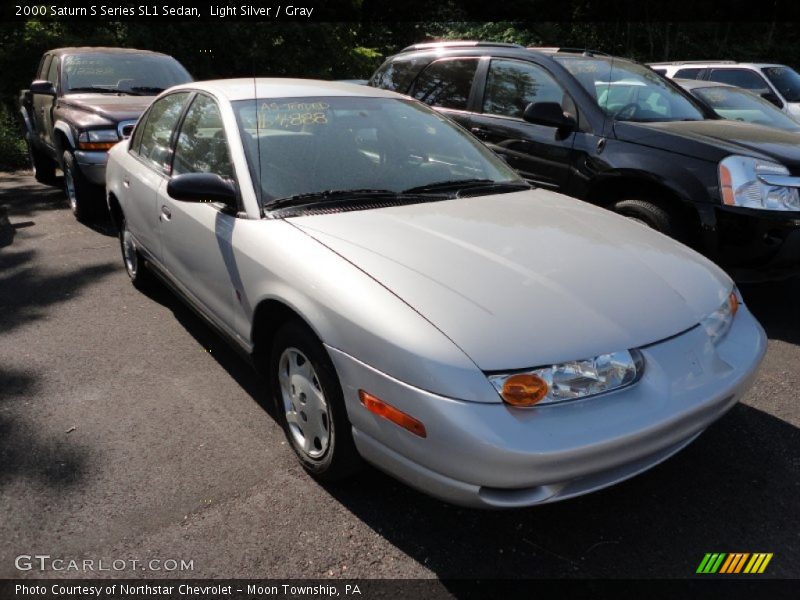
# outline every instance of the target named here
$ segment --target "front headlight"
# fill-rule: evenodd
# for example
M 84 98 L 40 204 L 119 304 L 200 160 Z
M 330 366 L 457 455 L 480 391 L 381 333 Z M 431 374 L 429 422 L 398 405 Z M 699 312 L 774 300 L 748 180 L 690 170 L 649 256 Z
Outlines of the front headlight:
M 634 349 L 597 356 L 593 358 L 568 362 L 514 373 L 489 375 L 489 380 L 506 403 L 519 407 L 550 404 L 589 397 L 615 390 L 631 385 L 641 377 L 645 363 L 640 352 Z
M 771 210 L 800 210 L 800 195 L 797 188 L 800 183 L 800 179 L 791 177 L 788 169 L 781 164 L 745 156 L 731 155 L 722 160 L 719 165 L 719 182 L 724 205 Z
M 85 150 L 107 150 L 119 141 L 119 135 L 116 129 L 104 129 L 100 130 L 94 130 L 81 132 L 78 137 L 78 148 Z
M 700 322 L 701 325 L 715 344 L 722 340 L 729 330 L 739 306 L 739 302 L 735 288 L 734 288 L 720 307 L 718 308 Z

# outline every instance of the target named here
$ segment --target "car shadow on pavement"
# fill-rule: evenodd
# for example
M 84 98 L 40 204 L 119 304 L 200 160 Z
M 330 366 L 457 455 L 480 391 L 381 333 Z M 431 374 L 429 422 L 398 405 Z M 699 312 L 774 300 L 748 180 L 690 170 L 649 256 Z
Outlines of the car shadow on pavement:
M 750 406 L 738 405 L 685 450 L 657 467 L 626 482 L 580 498 L 519 510 L 494 512 L 465 509 L 439 502 L 400 484 L 375 470 L 364 475 L 353 485 L 326 486 L 329 492 L 371 528 L 442 578 L 497 578 L 632 577 L 653 578 L 690 577 L 707 551 L 775 552 L 770 571 L 772 576 L 797 577 L 799 554 L 795 520 L 800 511 L 800 429 Z
M 788 280 L 739 286 L 746 305 L 763 326 L 770 339 L 779 339 L 794 344 L 800 344 L 800 299 L 800 276 Z
M 36 481 L 51 487 L 65 488 L 77 484 L 86 472 L 86 457 L 80 449 L 66 442 L 38 432 L 39 424 L 17 414 L 14 405 L 35 393 L 36 379 L 32 374 L 7 369 L 0 367 L 0 490 L 14 479 L 23 478 Z
M 24 216 L 45 210 L 54 210 L 68 208 L 68 203 L 63 188 L 63 178 L 58 177 L 53 186 L 43 185 L 32 179 L 30 172 L 20 171 L 14 173 L 3 173 L 0 179 L 0 203 L 7 207 L 9 213 L 15 216 Z

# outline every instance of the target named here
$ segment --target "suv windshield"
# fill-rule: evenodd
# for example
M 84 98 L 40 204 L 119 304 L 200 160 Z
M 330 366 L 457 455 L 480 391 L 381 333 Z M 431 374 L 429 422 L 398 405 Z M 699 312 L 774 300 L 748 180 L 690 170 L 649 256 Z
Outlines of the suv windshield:
M 497 185 L 509 187 L 529 186 L 487 148 L 445 117 L 414 101 L 389 98 L 357 97 L 304 97 L 300 98 L 260 98 L 233 102 L 248 163 L 262 204 L 282 205 L 281 201 L 309 195 L 340 198 L 345 191 L 360 196 L 395 194 L 440 194 L 467 189 L 483 188 L 497 194 Z
M 800 75 L 791 68 L 783 66 L 776 67 L 768 67 L 761 69 L 770 81 L 788 102 L 800 102 Z
M 692 93 L 708 104 L 717 114 L 726 119 L 736 120 L 759 124 L 791 131 L 800 131 L 800 123 L 792 119 L 769 102 L 747 91 L 737 88 L 731 87 L 713 86 L 715 87 L 695 88 Z
M 105 93 L 120 93 L 138 95 L 155 95 L 167 88 L 191 81 L 191 77 L 181 64 L 173 58 L 165 55 L 151 54 L 90 52 L 65 56 L 62 71 L 62 80 L 66 93 L 92 92 Z
M 609 116 L 617 120 L 628 121 L 657 121 L 702 120 L 706 117 L 690 100 L 658 74 L 647 67 L 636 63 L 607 57 L 554 56 L 554 59 L 567 69 L 591 95 L 599 107 Z

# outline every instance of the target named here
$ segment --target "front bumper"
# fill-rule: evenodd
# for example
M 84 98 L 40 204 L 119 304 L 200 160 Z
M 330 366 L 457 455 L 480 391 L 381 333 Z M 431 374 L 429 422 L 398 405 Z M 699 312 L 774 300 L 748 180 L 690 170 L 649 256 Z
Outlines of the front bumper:
M 738 282 L 749 282 L 780 279 L 800 274 L 800 212 L 757 211 L 759 210 L 717 206 L 715 210 L 716 216 L 717 245 L 716 250 L 717 260 Z
M 460 505 L 487 508 L 519 507 L 565 499 L 606 487 L 648 469 L 683 448 L 736 403 L 749 386 L 766 349 L 765 333 L 743 305 L 730 331 L 718 346 L 713 346 L 700 326 L 669 340 L 641 349 L 647 363 L 642 379 L 632 387 L 598 397 L 556 405 L 517 410 L 502 404 L 471 403 L 447 398 L 406 385 L 333 348 L 328 349 L 339 374 L 357 448 L 366 460 L 426 493 Z M 363 389 L 425 423 L 427 438 L 418 437 L 366 410 L 358 400 L 358 389 Z
M 79 150 L 74 152 L 75 159 L 81 172 L 92 184 L 105 187 L 105 174 L 108 155 L 108 151 L 83 151 Z

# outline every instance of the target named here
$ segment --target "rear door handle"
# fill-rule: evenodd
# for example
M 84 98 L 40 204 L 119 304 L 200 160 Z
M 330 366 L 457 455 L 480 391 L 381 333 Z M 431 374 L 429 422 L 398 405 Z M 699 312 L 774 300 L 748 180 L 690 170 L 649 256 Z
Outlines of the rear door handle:
M 167 206 L 162 204 L 161 208 L 161 212 L 164 219 L 168 221 L 171 219 L 171 212 Z

